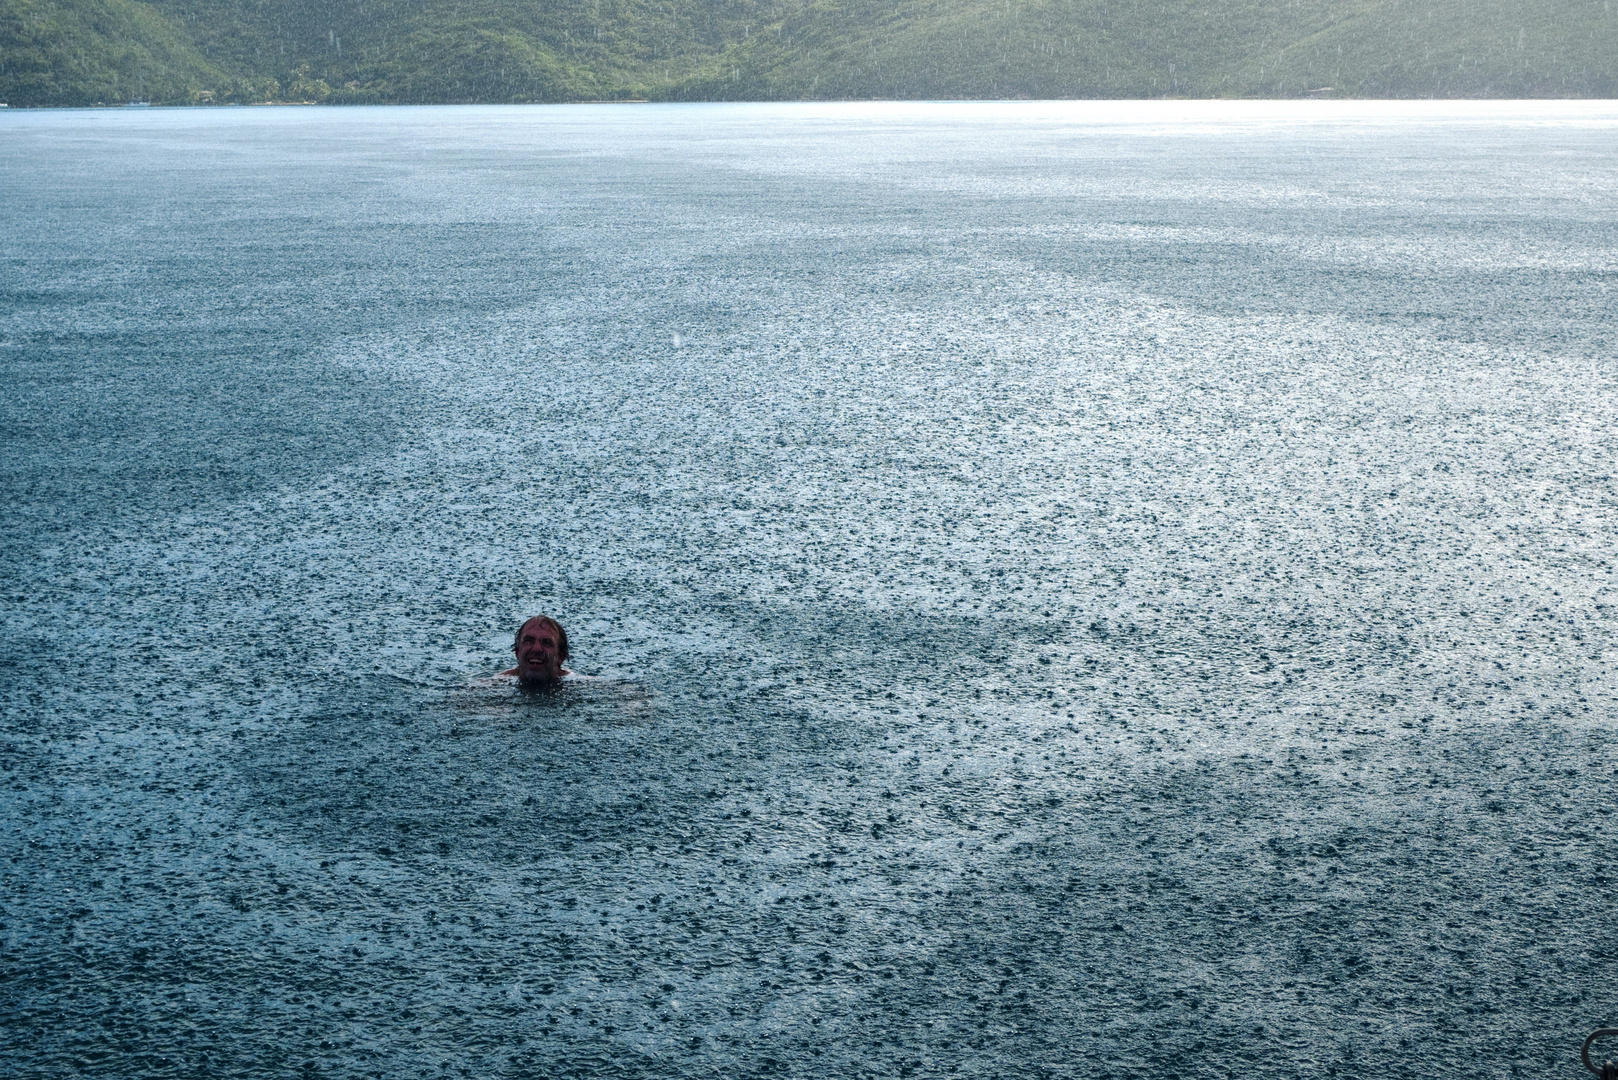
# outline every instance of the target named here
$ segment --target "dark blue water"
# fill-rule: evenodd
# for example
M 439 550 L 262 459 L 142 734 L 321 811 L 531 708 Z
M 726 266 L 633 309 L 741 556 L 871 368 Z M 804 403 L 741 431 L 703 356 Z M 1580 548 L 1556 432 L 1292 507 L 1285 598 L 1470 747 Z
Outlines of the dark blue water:
M 1618 1018 L 1613 852 L 1618 404 L 1618 109 L 1608 103 L 1059 104 L 83 111 L 0 115 L 1 526 L 0 1060 L 20 1076 L 1433 1076 L 1577 1076 L 1581 1036 Z M 520 618 L 545 610 L 565 623 L 584 682 L 537 697 L 473 681 L 503 666 Z

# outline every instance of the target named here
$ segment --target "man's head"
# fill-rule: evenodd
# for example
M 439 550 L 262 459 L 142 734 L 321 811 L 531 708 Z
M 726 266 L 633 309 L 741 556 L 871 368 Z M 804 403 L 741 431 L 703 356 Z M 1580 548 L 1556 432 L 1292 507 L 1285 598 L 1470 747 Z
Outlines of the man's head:
M 513 647 L 517 662 L 516 673 L 518 680 L 525 683 L 545 683 L 557 681 L 564 672 L 562 665 L 569 655 L 567 634 L 557 621 L 547 616 L 536 616 L 525 621 L 517 632 Z

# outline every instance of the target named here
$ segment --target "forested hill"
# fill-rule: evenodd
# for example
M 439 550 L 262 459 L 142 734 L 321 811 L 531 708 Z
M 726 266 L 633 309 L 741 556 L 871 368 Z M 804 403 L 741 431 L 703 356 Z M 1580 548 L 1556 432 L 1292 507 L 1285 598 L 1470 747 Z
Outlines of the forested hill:
M 1205 96 L 1518 97 L 1618 97 L 1618 0 L 543 0 L 0 0 L 0 100 L 15 106 L 265 101 L 378 102 L 516 102 L 643 98 L 654 100 L 908 99 Z

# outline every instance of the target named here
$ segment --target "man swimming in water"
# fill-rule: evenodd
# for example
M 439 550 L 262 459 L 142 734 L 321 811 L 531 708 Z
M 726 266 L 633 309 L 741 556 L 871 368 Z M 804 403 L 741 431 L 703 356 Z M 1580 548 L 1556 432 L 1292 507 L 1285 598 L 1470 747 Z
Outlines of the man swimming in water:
M 568 642 L 566 632 L 557 621 L 547 616 L 536 616 L 525 621 L 517 631 L 513 647 L 517 662 L 516 667 L 500 673 L 504 676 L 514 676 L 522 687 L 533 688 L 550 686 L 573 673 L 561 665 L 569 656 Z

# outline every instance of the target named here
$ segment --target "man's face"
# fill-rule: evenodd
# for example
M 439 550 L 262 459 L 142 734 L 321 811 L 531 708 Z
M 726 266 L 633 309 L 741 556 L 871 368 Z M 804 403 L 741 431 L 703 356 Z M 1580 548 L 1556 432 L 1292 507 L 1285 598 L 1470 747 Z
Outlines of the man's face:
M 526 682 L 547 682 L 559 679 L 562 673 L 562 661 L 558 635 L 554 627 L 535 618 L 524 624 L 519 634 L 515 648 L 517 679 Z

